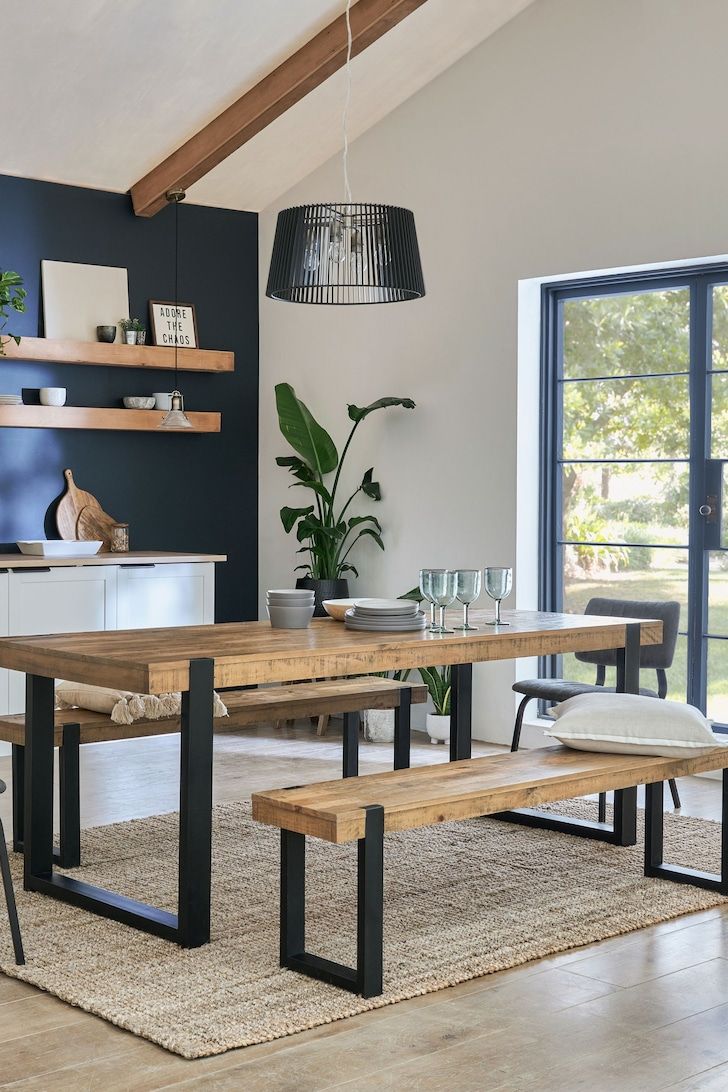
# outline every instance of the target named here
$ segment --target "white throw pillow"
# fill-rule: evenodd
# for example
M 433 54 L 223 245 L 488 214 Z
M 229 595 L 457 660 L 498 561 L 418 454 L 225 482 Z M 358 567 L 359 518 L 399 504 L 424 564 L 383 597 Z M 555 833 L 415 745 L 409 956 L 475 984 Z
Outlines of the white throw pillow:
M 728 744 L 728 740 L 715 735 L 709 722 L 699 710 L 690 705 L 633 694 L 592 692 L 575 696 L 555 706 L 551 711 L 556 721 L 554 728 L 544 734 L 574 749 L 599 752 L 676 757 L 696 757 Z

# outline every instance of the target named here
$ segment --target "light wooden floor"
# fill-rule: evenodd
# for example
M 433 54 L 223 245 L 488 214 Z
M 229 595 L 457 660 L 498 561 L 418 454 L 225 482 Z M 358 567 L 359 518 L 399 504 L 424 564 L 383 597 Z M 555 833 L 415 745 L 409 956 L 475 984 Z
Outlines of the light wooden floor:
M 39 1090 L 146 1090 L 172 1087 L 307 1092 L 324 1089 L 369 1090 L 492 1090 L 554 1092 L 648 1092 L 651 1088 L 719 1092 L 728 1089 L 728 912 L 715 909 L 573 951 L 282 1040 L 200 1061 L 186 1061 L 21 983 L 0 976 L 0 1085 Z M 177 741 L 173 736 L 82 748 L 83 824 L 93 825 L 176 809 Z M 338 776 L 341 749 L 335 734 L 321 741 L 303 724 L 290 732 L 264 729 L 219 737 L 216 745 L 215 796 L 218 801 L 243 799 L 254 789 Z M 685 778 L 680 784 L 686 814 L 719 817 L 719 782 Z M 362 773 L 388 767 L 389 748 L 362 745 Z M 447 749 L 423 743 L 414 747 L 413 762 L 445 761 Z M 9 793 L 0 799 L 3 821 L 9 823 Z M 0 776 L 9 780 L 9 759 L 0 759 Z M 485 745 L 475 744 L 475 753 L 487 753 Z

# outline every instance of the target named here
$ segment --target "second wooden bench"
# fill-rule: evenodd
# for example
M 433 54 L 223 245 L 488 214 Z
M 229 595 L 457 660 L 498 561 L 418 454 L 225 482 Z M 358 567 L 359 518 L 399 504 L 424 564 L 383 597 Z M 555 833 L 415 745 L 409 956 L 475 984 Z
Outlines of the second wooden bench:
M 450 821 L 487 816 L 541 826 L 625 845 L 636 840 L 636 785 L 646 784 L 645 874 L 728 893 L 728 747 L 722 747 L 696 758 L 665 758 L 583 752 L 562 747 L 549 747 L 336 781 L 273 790 L 253 794 L 253 818 L 281 829 L 280 918 L 280 965 L 371 998 L 383 992 L 383 862 L 385 832 L 409 830 Z M 305 950 L 305 838 L 310 835 L 336 844 L 358 841 L 357 967 L 346 967 Z M 667 779 L 718 769 L 723 769 L 721 874 L 716 876 L 663 862 L 663 786 Z M 616 810 L 622 811 L 623 829 L 608 830 L 605 823 L 588 826 L 565 817 L 509 811 L 614 789 Z
M 367 709 L 393 709 L 395 725 L 394 746 L 394 769 L 409 767 L 410 743 L 410 705 L 427 701 L 426 687 L 375 676 L 366 676 L 224 692 L 222 696 L 228 710 L 228 716 L 214 720 L 215 731 L 231 731 L 265 722 L 325 715 L 344 714 L 342 772 L 343 778 L 358 774 L 359 713 Z M 55 856 L 60 867 L 73 868 L 80 864 L 80 802 L 79 749 L 82 744 L 132 739 L 180 732 L 179 717 L 137 721 L 129 725 L 117 724 L 106 715 L 77 708 L 58 710 L 55 715 L 55 746 L 59 748 L 60 847 Z M 0 740 L 12 744 L 13 830 L 13 850 L 23 852 L 25 716 L 21 715 L 0 716 Z

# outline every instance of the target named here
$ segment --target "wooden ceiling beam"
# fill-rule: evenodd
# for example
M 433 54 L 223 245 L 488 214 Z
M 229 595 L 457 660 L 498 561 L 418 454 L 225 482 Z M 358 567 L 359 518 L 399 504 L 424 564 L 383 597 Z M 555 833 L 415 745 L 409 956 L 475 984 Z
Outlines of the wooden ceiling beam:
M 338 70 L 345 65 L 347 50 L 346 16 L 341 15 L 134 185 L 130 190 L 135 214 L 149 218 L 166 205 L 166 193 L 175 188 L 187 189 Z M 356 56 L 423 4 L 426 0 L 359 0 L 351 7 L 352 55 Z

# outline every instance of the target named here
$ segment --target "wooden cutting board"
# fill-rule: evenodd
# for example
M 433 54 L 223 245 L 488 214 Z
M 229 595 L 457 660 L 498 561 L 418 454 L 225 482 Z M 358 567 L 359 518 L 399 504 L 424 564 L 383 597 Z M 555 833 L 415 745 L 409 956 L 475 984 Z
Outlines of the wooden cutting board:
M 109 551 L 113 530 L 117 522 L 99 507 L 92 505 L 88 505 L 82 509 L 78 519 L 76 536 L 78 540 L 89 541 L 103 541 L 102 551 Z
M 100 518 L 104 519 L 113 525 L 116 521 L 103 511 L 99 502 L 92 494 L 77 487 L 71 469 L 65 469 L 66 491 L 59 503 L 56 514 L 56 520 L 58 531 L 62 539 L 69 540 L 85 540 L 102 538 L 94 534 L 79 533 L 78 527 L 80 515 L 84 509 L 90 509 L 96 511 Z M 106 545 L 103 549 L 108 549 L 107 539 L 110 535 L 103 536 Z

